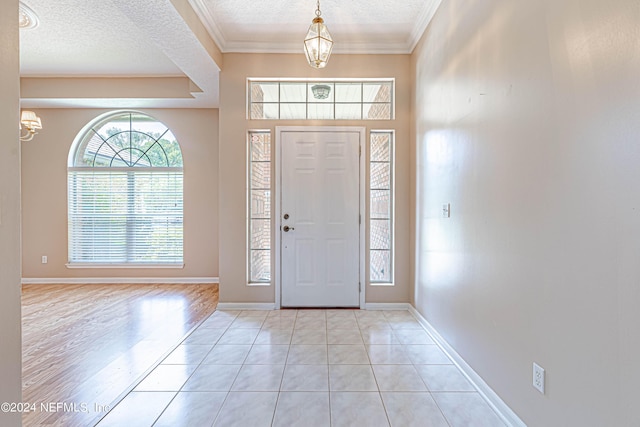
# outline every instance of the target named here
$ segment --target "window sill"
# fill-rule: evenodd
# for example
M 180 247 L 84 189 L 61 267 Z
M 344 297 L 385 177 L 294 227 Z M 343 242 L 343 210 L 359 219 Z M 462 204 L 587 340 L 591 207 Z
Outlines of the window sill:
M 371 286 L 380 286 L 393 287 L 394 285 L 394 283 L 383 282 L 377 283 L 379 282 L 374 282 L 369 284 Z
M 271 283 L 269 282 L 250 282 L 246 285 L 251 287 L 258 286 L 271 286 Z
M 121 263 L 123 264 L 109 263 L 102 264 L 96 263 L 67 263 L 66 267 L 70 269 L 180 269 L 184 268 L 184 263 L 166 264 L 133 264 Z

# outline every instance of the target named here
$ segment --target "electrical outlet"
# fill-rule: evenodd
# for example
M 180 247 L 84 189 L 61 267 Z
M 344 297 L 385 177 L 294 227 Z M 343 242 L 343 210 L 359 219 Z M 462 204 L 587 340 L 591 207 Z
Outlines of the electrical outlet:
M 533 365 L 533 385 L 540 393 L 545 394 L 545 370 L 534 362 Z
M 45 254 L 45 256 L 42 256 L 42 264 L 47 264 L 48 260 L 48 258 Z

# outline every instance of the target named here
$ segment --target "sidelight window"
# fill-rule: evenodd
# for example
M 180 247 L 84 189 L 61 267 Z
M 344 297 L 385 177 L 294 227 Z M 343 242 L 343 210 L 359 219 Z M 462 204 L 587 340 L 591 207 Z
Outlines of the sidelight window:
M 249 131 L 248 161 L 248 232 L 249 238 L 248 244 L 249 248 L 248 255 L 248 275 L 250 284 L 259 284 L 270 283 L 271 277 L 271 174 L 271 135 L 269 131 Z
M 369 246 L 370 284 L 393 284 L 393 247 L 394 243 L 393 226 L 394 198 L 394 172 L 393 168 L 394 156 L 394 131 L 371 131 L 370 138 L 370 186 L 369 197 L 370 201 Z

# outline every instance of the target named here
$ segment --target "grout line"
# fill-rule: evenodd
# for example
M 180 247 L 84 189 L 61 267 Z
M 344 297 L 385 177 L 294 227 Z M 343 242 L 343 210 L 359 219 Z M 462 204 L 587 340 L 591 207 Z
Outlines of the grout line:
M 93 418 L 90 424 L 94 426 L 101 422 L 105 418 L 147 377 L 154 369 L 160 365 L 163 360 L 167 357 L 189 336 L 196 330 L 212 315 L 217 311 L 217 305 L 215 310 L 208 316 L 197 323 L 186 333 L 184 335 L 177 344 L 172 347 L 152 364 L 150 368 L 145 371 L 129 386 L 108 405 L 110 409 L 107 413 L 101 414 Z

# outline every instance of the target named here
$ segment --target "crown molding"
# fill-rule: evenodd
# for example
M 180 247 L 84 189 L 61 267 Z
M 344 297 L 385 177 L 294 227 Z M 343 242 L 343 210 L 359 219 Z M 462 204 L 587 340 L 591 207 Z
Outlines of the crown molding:
M 207 7 L 203 0 L 188 0 L 188 2 L 201 19 L 202 23 L 209 34 L 220 50 L 223 53 L 227 52 L 226 45 L 227 47 L 227 42 L 223 33 L 217 24 L 213 15 Z

